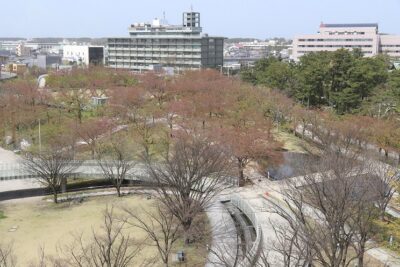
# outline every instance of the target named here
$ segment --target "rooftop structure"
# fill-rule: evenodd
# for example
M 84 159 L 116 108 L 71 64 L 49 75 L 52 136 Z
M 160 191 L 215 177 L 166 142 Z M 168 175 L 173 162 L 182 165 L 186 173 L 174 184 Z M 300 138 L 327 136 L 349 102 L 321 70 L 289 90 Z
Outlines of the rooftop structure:
M 108 38 L 108 66 L 114 68 L 121 68 L 135 71 L 152 70 L 162 67 L 172 67 L 176 69 L 183 69 L 214 68 L 223 65 L 223 51 L 224 37 L 210 37 L 207 35 L 202 35 L 202 30 L 200 22 L 200 13 L 196 12 L 184 12 L 182 18 L 182 25 L 170 25 L 159 19 L 155 19 L 150 23 L 134 23 L 129 28 L 129 37 L 115 38 Z
M 390 35 L 384 35 L 379 33 L 379 28 L 378 24 L 374 23 L 346 24 L 329 24 L 321 23 L 317 34 L 300 35 L 295 37 L 293 43 L 293 53 L 292 58 L 297 62 L 302 55 L 312 52 L 325 51 L 334 51 L 343 48 L 352 50 L 358 48 L 368 57 L 374 56 L 380 53 L 385 53 L 394 58 L 400 58 L 400 36 Z

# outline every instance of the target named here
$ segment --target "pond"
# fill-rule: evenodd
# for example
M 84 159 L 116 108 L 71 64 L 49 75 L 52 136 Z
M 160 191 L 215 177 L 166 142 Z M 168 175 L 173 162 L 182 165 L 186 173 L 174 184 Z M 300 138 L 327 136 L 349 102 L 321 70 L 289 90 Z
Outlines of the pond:
M 267 168 L 266 173 L 266 177 L 268 177 L 272 180 L 280 180 L 298 176 L 302 175 L 304 171 L 304 165 L 306 161 L 317 160 L 317 157 L 309 154 L 292 152 L 283 152 L 283 162 L 277 165 Z

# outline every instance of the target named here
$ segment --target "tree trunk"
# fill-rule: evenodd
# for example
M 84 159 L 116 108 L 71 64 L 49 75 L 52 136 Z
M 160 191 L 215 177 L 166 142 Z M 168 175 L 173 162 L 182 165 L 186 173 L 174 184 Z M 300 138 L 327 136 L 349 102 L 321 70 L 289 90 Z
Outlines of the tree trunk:
M 16 148 L 17 142 L 16 131 L 17 133 L 17 126 L 14 121 L 14 120 L 13 118 L 12 125 L 12 136 L 11 140 L 12 140 L 13 147 Z
M 58 202 L 58 196 L 57 189 L 55 188 L 53 188 L 53 199 L 55 204 L 59 203 Z
M 244 186 L 245 182 L 244 171 L 243 161 L 242 159 L 238 159 L 238 163 L 239 175 L 239 187 L 240 187 Z
M 116 186 L 117 196 L 120 197 L 121 197 L 121 189 L 119 185 Z
M 182 224 L 184 232 L 184 244 L 187 245 L 190 243 L 190 238 L 189 233 L 191 226 L 192 222 L 192 218 L 189 218 L 185 220 Z
M 82 111 L 80 107 L 78 109 L 78 120 L 81 125 L 82 122 Z
M 364 265 L 364 261 L 365 247 L 365 243 L 362 239 L 360 246 L 360 250 L 358 254 L 359 254 L 358 257 L 358 263 L 357 267 L 363 267 Z

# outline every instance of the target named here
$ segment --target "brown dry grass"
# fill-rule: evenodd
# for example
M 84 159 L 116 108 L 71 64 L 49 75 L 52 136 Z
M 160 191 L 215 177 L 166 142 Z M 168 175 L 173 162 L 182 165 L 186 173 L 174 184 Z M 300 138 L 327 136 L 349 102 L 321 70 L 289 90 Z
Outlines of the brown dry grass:
M 37 261 L 40 247 L 44 247 L 46 254 L 56 254 L 57 247 L 72 242 L 73 238 L 70 234 L 78 234 L 83 233 L 84 237 L 89 234 L 94 230 L 98 229 L 102 222 L 102 214 L 106 207 L 112 205 L 115 207 L 128 206 L 133 209 L 139 208 L 152 209 L 155 200 L 149 200 L 142 196 L 133 195 L 120 198 L 109 196 L 88 198 L 81 204 L 72 205 L 65 203 L 56 205 L 40 198 L 28 199 L 24 201 L 13 201 L 0 203 L 0 209 L 4 211 L 6 217 L 0 221 L 0 239 L 2 243 L 13 242 L 14 251 L 17 257 L 18 266 L 28 266 L 30 262 Z M 207 252 L 202 245 L 196 244 L 185 248 L 188 258 L 190 266 L 204 266 L 204 262 Z M 155 247 L 151 246 L 146 246 L 134 262 L 141 262 L 146 258 L 157 257 L 157 252 Z M 143 231 L 131 228 L 129 228 L 129 235 L 137 240 L 144 239 L 146 235 Z M 176 246 L 175 252 L 182 248 L 182 242 Z M 18 227 L 16 231 L 12 232 L 8 231 L 14 227 Z M 159 263 L 152 266 L 163 266 Z M 205 218 L 207 225 L 209 221 Z M 116 213 L 119 210 L 114 208 Z

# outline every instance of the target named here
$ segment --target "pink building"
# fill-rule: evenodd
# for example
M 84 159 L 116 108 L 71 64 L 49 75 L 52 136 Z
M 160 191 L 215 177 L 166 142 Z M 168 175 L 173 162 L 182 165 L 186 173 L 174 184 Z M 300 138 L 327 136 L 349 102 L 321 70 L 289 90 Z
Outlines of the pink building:
M 351 50 L 357 48 L 361 49 L 365 56 L 371 57 L 376 55 L 379 53 L 386 53 L 391 57 L 396 58 L 400 58 L 400 36 L 388 35 L 380 34 L 378 30 L 378 24 L 327 24 L 321 23 L 318 34 L 313 34 L 296 36 L 293 41 L 293 50 L 292 59 L 298 61 L 301 56 L 310 52 L 325 51 L 334 51 L 338 49 L 343 48 Z

